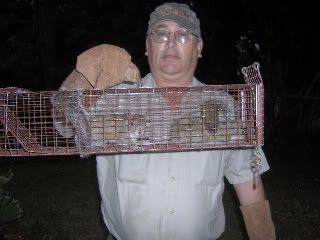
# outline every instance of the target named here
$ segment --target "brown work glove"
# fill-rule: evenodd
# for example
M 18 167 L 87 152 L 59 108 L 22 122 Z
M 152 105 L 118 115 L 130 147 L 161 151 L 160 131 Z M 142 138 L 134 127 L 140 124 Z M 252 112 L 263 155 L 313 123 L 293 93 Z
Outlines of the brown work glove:
M 84 52 L 78 56 L 76 67 L 61 85 L 60 89 L 68 90 L 77 89 L 104 89 L 115 85 L 125 81 L 130 81 L 134 82 L 140 80 L 140 73 L 138 68 L 131 61 L 131 57 L 125 49 L 113 45 L 103 44 L 92 48 Z
M 271 217 L 271 213 L 268 199 L 264 201 L 260 201 L 249 205 L 243 205 L 239 207 L 242 213 L 247 231 L 250 240 L 276 240 L 275 228 Z

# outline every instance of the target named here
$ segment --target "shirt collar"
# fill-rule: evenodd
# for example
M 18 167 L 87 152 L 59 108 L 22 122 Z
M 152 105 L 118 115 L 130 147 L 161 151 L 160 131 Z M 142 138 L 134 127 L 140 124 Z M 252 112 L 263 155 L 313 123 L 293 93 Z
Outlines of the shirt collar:
M 149 73 L 142 79 L 141 86 L 142 87 L 151 88 L 155 88 L 156 86 L 155 80 L 154 79 L 151 73 Z M 200 82 L 197 78 L 193 77 L 192 84 L 192 86 L 203 86 L 204 84 Z

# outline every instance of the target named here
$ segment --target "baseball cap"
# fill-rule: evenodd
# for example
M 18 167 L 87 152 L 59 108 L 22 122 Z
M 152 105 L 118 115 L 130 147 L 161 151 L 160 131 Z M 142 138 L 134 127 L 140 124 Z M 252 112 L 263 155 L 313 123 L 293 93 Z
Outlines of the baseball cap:
M 148 23 L 148 29 L 147 34 L 149 34 L 153 31 L 159 21 L 171 20 L 176 22 L 190 31 L 199 38 L 201 38 L 201 35 L 200 22 L 195 13 L 190 9 L 188 5 L 179 3 L 171 2 L 158 6 L 150 15 L 150 19 Z

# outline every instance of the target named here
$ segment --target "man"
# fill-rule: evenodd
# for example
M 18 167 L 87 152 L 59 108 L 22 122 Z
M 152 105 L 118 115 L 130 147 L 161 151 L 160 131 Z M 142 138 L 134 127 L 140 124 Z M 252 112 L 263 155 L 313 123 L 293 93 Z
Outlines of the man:
M 267 171 L 269 167 L 261 149 L 235 149 L 233 150 L 217 150 L 182 152 L 123 154 L 97 156 L 97 170 L 99 186 L 102 202 L 101 207 L 104 220 L 111 234 L 108 239 L 129 240 L 154 240 L 158 239 L 179 240 L 195 240 L 216 239 L 223 233 L 225 226 L 225 216 L 222 201 L 222 196 L 224 188 L 224 176 L 233 185 L 238 197 L 250 239 L 275 239 L 275 235 L 268 202 L 265 198 L 263 184 L 259 175 L 255 179 L 250 166 L 256 150 L 260 153 L 261 163 L 260 173 Z M 197 61 L 201 54 L 203 43 L 201 36 L 200 23 L 196 15 L 187 5 L 174 3 L 167 3 L 158 7 L 150 16 L 146 40 L 146 53 L 149 62 L 151 73 L 144 77 L 140 83 L 141 87 L 182 87 L 203 85 L 194 76 Z M 120 84 L 117 88 L 131 88 L 138 85 Z M 168 96 L 177 105 L 181 100 L 174 96 Z

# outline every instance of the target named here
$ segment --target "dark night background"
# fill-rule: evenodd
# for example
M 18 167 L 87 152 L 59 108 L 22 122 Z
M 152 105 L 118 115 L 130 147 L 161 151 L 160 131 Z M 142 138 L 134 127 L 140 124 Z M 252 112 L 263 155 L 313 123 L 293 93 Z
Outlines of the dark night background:
M 243 83 L 240 68 L 249 65 L 256 61 L 260 62 L 265 88 L 265 142 L 264 149 L 275 176 L 287 176 L 289 180 L 285 187 L 291 188 L 296 183 L 295 190 L 302 192 L 304 199 L 320 197 L 320 179 L 319 175 L 320 165 L 318 156 L 320 125 L 320 37 L 319 8 L 309 2 L 286 3 L 272 0 L 268 1 L 236 0 L 225 1 L 219 0 L 181 1 L 191 6 L 197 13 L 200 19 L 204 46 L 203 53 L 196 71 L 196 76 L 202 81 L 208 84 Z M 62 0 L 49 1 L 43 0 L 11 0 L 1 2 L 0 13 L 0 66 L 1 72 L 0 87 L 18 87 L 36 91 L 56 90 L 75 66 L 77 55 L 94 46 L 105 43 L 112 44 L 125 48 L 131 55 L 133 61 L 139 68 L 143 77 L 149 71 L 145 55 L 145 36 L 149 14 L 155 7 L 165 1 L 153 0 L 127 1 L 123 0 L 110 1 L 104 0 L 78 0 L 74 1 Z M 310 218 L 306 225 L 320 225 L 319 201 L 307 202 L 302 200 L 296 205 L 305 207 L 301 212 L 304 218 Z M 319 227 L 305 226 L 302 220 L 301 233 L 284 239 L 320 239 Z M 28 162 L 44 162 L 40 159 L 12 160 L 4 159 L 5 164 L 11 161 L 11 167 Z M 47 167 L 58 166 L 62 168 L 71 166 L 64 165 L 53 157 Z M 294 214 L 277 218 L 275 222 L 286 224 L 285 218 L 290 219 Z M 279 181 L 273 179 L 271 173 L 269 186 L 278 187 Z M 285 199 L 296 195 L 284 196 L 281 189 L 271 193 L 279 194 Z M 288 228 L 282 236 L 289 236 L 292 229 Z M 273 214 L 280 213 L 282 209 L 275 209 Z M 278 202 L 279 207 L 284 207 L 283 202 Z M 301 190 L 305 187 L 310 188 L 310 191 Z M 32 167 L 22 165 L 28 169 Z

